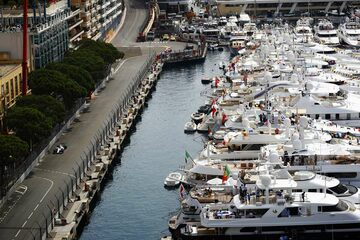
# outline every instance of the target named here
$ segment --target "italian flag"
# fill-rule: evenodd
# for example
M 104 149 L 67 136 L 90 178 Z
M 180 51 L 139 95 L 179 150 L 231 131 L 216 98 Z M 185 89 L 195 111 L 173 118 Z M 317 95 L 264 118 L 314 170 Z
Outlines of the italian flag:
M 222 184 L 224 184 L 227 180 L 231 174 L 231 172 L 228 166 L 229 165 L 226 165 L 224 171 L 224 173 L 222 179 Z

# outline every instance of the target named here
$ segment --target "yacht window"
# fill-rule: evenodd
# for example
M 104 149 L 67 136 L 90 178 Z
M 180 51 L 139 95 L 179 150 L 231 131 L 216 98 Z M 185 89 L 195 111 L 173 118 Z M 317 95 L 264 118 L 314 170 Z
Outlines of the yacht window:
M 242 228 L 241 227 L 240 232 L 255 232 L 256 228 L 254 227 L 244 227 L 246 228 Z
M 338 178 L 355 178 L 357 177 L 357 173 L 355 172 L 334 172 L 330 173 L 326 173 L 326 176 Z
M 314 102 L 314 105 L 321 105 L 317 102 Z
M 358 188 L 354 186 L 350 185 L 346 185 L 347 189 L 349 190 L 349 194 L 352 195 L 357 193 L 358 192 Z
M 340 118 L 340 114 L 335 114 L 336 121 L 337 120 L 341 119 Z M 359 117 L 360 119 L 360 115 L 359 113 Z
M 337 205 L 329 206 L 322 206 L 322 212 L 333 212 L 346 211 L 348 209 L 348 205 L 344 202 L 340 200 Z
M 334 34 L 323 34 L 319 33 L 319 35 L 318 33 L 319 37 L 335 37 L 338 35 Z
M 308 192 L 317 192 L 317 190 L 315 189 L 309 189 Z
M 332 190 L 334 193 L 339 194 L 345 194 L 348 190 L 349 189 L 345 186 L 341 184 L 340 184 L 336 186 L 329 189 Z
M 359 116 L 358 116 L 360 119 L 360 113 L 359 111 Z
M 247 146 L 242 149 L 244 150 L 248 150 L 246 151 L 255 150 L 260 150 L 261 147 L 265 145 L 262 144 L 247 144 L 249 145 L 245 145 Z
M 319 114 L 316 114 L 315 117 L 315 119 L 319 119 Z
M 286 217 L 295 216 L 299 216 L 299 209 L 296 207 L 289 207 L 291 208 L 286 208 L 277 216 L 280 217 Z
M 351 118 L 351 114 L 349 113 L 347 113 L 347 120 L 350 120 Z
M 331 115 L 329 114 L 325 114 L 325 119 L 329 120 L 331 117 Z

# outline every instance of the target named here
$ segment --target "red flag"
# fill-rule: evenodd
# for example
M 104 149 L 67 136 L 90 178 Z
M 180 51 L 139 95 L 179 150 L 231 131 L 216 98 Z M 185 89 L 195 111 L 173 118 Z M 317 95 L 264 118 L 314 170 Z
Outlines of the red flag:
M 217 77 L 215 80 L 215 87 L 218 88 L 219 80 Z
M 222 125 L 224 125 L 224 123 L 225 123 L 227 119 L 227 115 L 224 113 L 223 112 L 222 119 Z
M 214 115 L 216 112 L 217 111 L 215 107 L 212 107 L 212 117 L 214 117 Z
M 179 194 L 181 199 L 183 199 L 185 196 L 186 195 L 184 186 L 182 185 L 184 184 L 181 184 L 179 190 Z

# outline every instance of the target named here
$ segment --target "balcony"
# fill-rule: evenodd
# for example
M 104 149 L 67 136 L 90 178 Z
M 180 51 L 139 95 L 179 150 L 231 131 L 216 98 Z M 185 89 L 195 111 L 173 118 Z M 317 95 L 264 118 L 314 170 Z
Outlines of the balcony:
M 83 36 L 86 38 L 91 39 L 92 37 L 92 35 L 90 31 L 86 31 L 88 32 L 85 32 Z
M 83 23 L 85 21 L 83 19 L 79 19 L 79 20 L 71 25 L 70 23 L 69 26 L 69 31 L 73 29 Z
M 81 15 L 82 18 L 87 18 L 91 16 L 90 12 L 88 11 L 86 12 L 82 12 Z
M 91 26 L 91 22 L 89 21 L 84 21 L 81 25 L 81 26 L 86 28 Z
M 101 7 L 103 9 L 104 9 L 110 5 L 110 2 L 108 2 L 104 3 Z
M 85 7 L 86 8 L 90 7 L 90 5 L 91 5 L 89 1 L 82 1 L 81 6 Z
M 83 30 L 81 31 L 72 37 L 70 38 L 70 42 L 72 42 L 76 40 L 80 40 L 82 35 L 83 35 L 85 31 Z
M 96 40 L 95 41 L 99 39 L 101 37 L 101 33 L 100 32 L 96 34 L 92 39 L 92 40 Z

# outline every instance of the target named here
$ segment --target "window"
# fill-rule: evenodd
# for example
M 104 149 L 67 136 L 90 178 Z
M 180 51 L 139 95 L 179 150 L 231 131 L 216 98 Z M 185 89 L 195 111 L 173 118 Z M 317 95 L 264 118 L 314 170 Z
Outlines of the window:
M 325 114 L 325 119 L 329 120 L 331 117 L 331 115 L 329 114 Z
M 340 200 L 337 205 L 331 206 L 322 206 L 322 211 L 325 212 L 333 212 L 346 211 L 348 209 L 348 205 L 344 202 Z
M 349 113 L 347 113 L 347 120 L 350 120 L 351 118 L 351 114 Z
M 338 114 L 335 114 L 336 121 L 337 120 L 341 119 L 340 118 L 340 114 L 336 113 Z M 359 115 L 360 115 L 360 114 L 359 113 Z M 360 116 L 359 117 L 360 119 Z
M 331 190 L 337 194 L 345 194 L 348 190 L 349 189 L 345 186 L 341 184 L 338 185 L 331 188 L 329 189 Z
M 18 78 L 16 75 L 15 80 L 15 94 L 16 96 L 19 95 L 19 87 L 18 82 Z
M 14 85 L 13 81 L 15 80 L 11 79 L 10 81 L 10 85 L 11 97 L 13 100 L 14 96 Z
M 319 114 L 315 114 L 315 119 L 319 119 Z
M 326 173 L 326 175 L 330 177 L 341 178 L 356 178 L 357 176 L 357 172 L 334 172 L 330 173 Z

